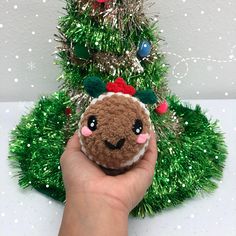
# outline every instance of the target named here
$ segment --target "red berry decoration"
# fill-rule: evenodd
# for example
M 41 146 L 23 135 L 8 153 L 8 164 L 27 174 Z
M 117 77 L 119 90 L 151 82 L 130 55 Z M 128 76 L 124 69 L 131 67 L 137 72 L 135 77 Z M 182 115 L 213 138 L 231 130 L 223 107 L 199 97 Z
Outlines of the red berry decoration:
M 65 114 L 68 116 L 70 116 L 72 112 L 72 109 L 69 107 L 68 106 L 65 110 Z
M 96 2 L 100 3 L 104 3 L 109 1 L 111 0 L 96 0 Z
M 113 92 L 117 93 L 120 92 L 126 94 L 128 94 L 132 96 L 136 93 L 136 91 L 134 87 L 130 85 L 127 85 L 127 84 L 124 79 L 119 77 L 120 78 L 118 78 L 113 82 L 108 82 L 106 86 L 107 91 L 109 92 Z
M 160 115 L 161 115 L 165 114 L 168 110 L 168 105 L 167 101 L 164 101 L 160 103 L 159 104 L 155 109 L 155 112 Z

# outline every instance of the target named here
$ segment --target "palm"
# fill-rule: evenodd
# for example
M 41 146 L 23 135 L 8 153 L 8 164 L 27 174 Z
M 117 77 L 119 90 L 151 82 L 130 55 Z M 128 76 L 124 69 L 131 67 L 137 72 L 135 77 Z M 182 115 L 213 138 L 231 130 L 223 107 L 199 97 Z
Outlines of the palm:
M 149 147 L 143 159 L 132 169 L 124 174 L 115 177 L 106 175 L 97 165 L 92 162 L 80 151 L 80 147 L 77 136 L 72 138 L 69 142 L 66 150 L 61 158 L 61 162 L 63 169 L 67 169 L 63 173 L 66 190 L 67 191 L 78 194 L 82 192 L 88 194 L 100 196 L 105 200 L 112 204 L 115 207 L 128 209 L 129 211 L 140 201 L 151 183 L 154 172 L 154 170 L 156 159 L 156 143 L 153 133 L 152 135 Z

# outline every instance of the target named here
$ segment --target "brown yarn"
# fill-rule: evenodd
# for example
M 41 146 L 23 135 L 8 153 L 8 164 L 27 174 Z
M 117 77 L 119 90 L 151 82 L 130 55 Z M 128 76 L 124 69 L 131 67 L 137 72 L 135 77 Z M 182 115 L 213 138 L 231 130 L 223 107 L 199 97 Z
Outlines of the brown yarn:
M 85 112 L 80 124 L 80 133 L 83 126 L 87 126 L 88 118 L 92 115 L 96 116 L 97 120 L 97 128 L 90 137 L 81 136 L 82 142 L 88 156 L 92 157 L 94 161 L 98 162 L 102 165 L 112 169 L 120 169 L 122 164 L 133 159 L 145 145 L 136 143 L 138 135 L 133 132 L 132 128 L 136 119 L 140 119 L 143 124 L 143 128 L 142 133 L 150 133 L 150 123 L 149 118 L 144 109 L 138 101 L 134 101 L 131 97 L 126 97 L 122 95 L 113 94 L 115 95 L 104 97 L 103 100 L 98 100 L 95 104 L 91 104 Z M 106 140 L 115 145 L 119 140 L 125 138 L 124 146 L 120 149 L 112 150 L 108 149 L 104 143 L 105 139 Z

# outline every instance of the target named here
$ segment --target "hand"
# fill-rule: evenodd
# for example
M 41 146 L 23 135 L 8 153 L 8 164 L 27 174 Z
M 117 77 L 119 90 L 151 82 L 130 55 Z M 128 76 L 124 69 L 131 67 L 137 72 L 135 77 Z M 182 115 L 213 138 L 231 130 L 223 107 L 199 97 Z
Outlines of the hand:
M 77 195 L 84 194 L 101 196 L 113 207 L 123 211 L 130 212 L 142 199 L 147 189 L 150 185 L 154 174 L 154 170 L 157 157 L 157 152 L 155 136 L 154 132 L 152 130 L 150 143 L 145 155 L 143 158 L 135 167 L 124 174 L 117 176 L 108 176 L 94 163 L 87 158 L 80 150 L 80 142 L 77 133 L 70 139 L 64 152 L 61 158 L 61 163 L 65 187 L 67 195 Z
M 115 176 L 108 176 L 94 163 L 87 158 L 80 150 L 80 145 L 79 138 L 77 133 L 69 140 L 66 148 L 61 158 L 61 165 L 63 174 L 63 178 L 66 191 L 66 195 L 67 205 L 75 209 L 75 204 L 78 208 L 79 213 L 84 220 L 84 213 L 88 219 L 93 215 L 96 210 L 104 212 L 106 211 L 114 213 L 119 213 L 116 215 L 128 216 L 129 212 L 141 201 L 146 191 L 152 182 L 157 156 L 157 150 L 155 136 L 153 130 L 151 133 L 150 143 L 144 157 L 132 169 L 121 175 Z

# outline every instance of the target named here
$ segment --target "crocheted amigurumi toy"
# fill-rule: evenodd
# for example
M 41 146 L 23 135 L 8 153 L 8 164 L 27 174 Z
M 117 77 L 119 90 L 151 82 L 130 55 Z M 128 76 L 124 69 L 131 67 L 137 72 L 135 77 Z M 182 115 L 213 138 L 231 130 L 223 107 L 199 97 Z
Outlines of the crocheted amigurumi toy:
M 81 149 L 89 159 L 95 162 L 100 166 L 106 169 L 115 170 L 127 170 L 141 159 L 145 152 L 148 146 L 150 137 L 151 123 L 148 110 L 145 106 L 145 104 L 153 104 L 157 102 L 157 98 L 155 94 L 152 90 L 140 91 L 136 91 L 134 87 L 127 85 L 125 81 L 121 78 L 117 78 L 114 83 L 110 82 L 105 85 L 102 80 L 96 77 L 88 77 L 84 83 L 85 89 L 89 95 L 95 98 L 82 115 L 79 124 L 79 136 L 81 144 Z

